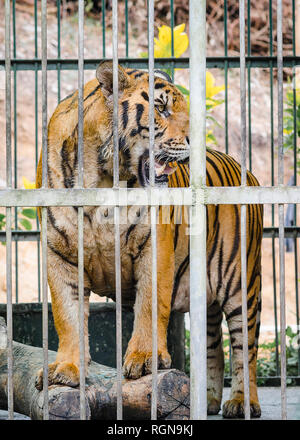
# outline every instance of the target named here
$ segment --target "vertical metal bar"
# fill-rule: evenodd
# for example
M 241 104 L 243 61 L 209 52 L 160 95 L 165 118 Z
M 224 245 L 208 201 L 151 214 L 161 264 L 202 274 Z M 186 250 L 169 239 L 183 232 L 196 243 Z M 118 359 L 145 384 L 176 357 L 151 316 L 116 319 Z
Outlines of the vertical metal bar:
M 61 0 L 57 0 L 57 56 L 59 60 L 61 57 Z M 57 95 L 58 103 L 60 102 L 61 98 L 61 65 L 59 62 L 57 65 L 57 84 L 58 90 Z
M 197 189 L 205 188 L 206 182 L 206 30 L 206 0 L 190 0 L 190 150 L 191 185 L 195 202 L 191 208 L 190 233 L 190 314 L 191 320 L 190 337 L 190 355 L 191 359 L 190 372 L 191 385 L 190 404 L 190 419 L 207 419 L 207 326 L 206 321 L 207 311 L 206 288 L 207 277 L 206 258 L 206 206 L 199 201 Z
M 228 139 L 228 62 L 229 61 L 225 60 L 225 68 L 224 66 L 225 72 L 225 151 L 227 155 L 229 150 Z M 224 54 L 226 58 L 228 55 L 228 29 L 227 25 L 228 17 L 228 7 L 227 0 L 224 0 Z
M 170 6 L 171 24 L 171 57 L 174 58 L 174 0 L 170 0 Z M 172 76 L 172 80 L 174 83 L 174 72 L 175 72 L 174 68 L 174 64 L 172 61 L 172 65 L 171 74 L 172 72 L 171 78 Z
M 38 102 L 38 67 L 36 62 L 35 65 L 35 169 L 37 169 L 38 161 Z M 40 241 L 37 241 L 37 257 L 38 269 L 37 273 L 38 283 L 38 302 L 42 301 L 41 300 L 41 275 L 40 252 Z M 37 0 L 35 0 L 34 5 L 34 36 L 35 56 L 36 60 L 38 57 L 38 48 L 37 25 Z M 40 227 L 38 218 L 38 214 L 36 212 L 36 227 L 38 231 Z
M 295 306 L 296 310 L 296 327 L 298 346 L 298 375 L 300 375 L 300 341 L 299 339 L 300 331 L 299 324 L 300 326 L 299 311 L 299 291 L 298 282 L 299 284 L 298 275 L 298 248 L 297 237 L 295 234 L 294 241 L 294 253 L 295 275 L 295 296 L 296 302 Z M 294 133 L 293 139 L 294 161 L 294 180 L 293 184 L 297 187 L 297 113 L 296 90 L 296 69 L 293 65 L 293 127 Z M 297 43 L 296 40 L 297 36 L 296 31 L 296 5 L 295 0 L 292 0 L 293 31 L 293 51 L 292 49 L 293 56 L 296 56 L 296 47 Z M 294 224 L 297 225 L 297 205 L 294 205 Z M 300 2 L 298 2 L 299 11 L 300 9 Z
M 157 211 L 156 207 L 151 206 L 150 212 L 151 220 L 151 237 L 152 259 L 152 388 L 151 411 L 151 420 L 157 420 L 157 370 L 158 366 L 157 347 L 157 245 L 156 222 Z M 154 147 L 154 0 L 148 0 L 148 47 L 149 59 L 148 63 L 149 77 L 149 140 L 150 186 L 151 188 L 155 187 L 155 170 Z
M 280 204 L 278 207 L 279 223 L 279 259 L 280 281 L 280 324 L 281 346 L 281 411 L 282 419 L 287 419 L 286 383 L 286 347 L 285 330 L 286 326 L 285 305 L 285 265 L 284 242 L 284 205 Z M 277 55 L 278 77 L 278 185 L 280 186 L 284 184 L 284 163 L 283 140 L 283 58 L 282 35 L 282 0 L 277 0 Z
M 123 417 L 122 400 L 122 312 L 121 289 L 121 269 L 120 246 L 120 207 L 114 207 L 115 233 L 115 263 L 116 285 L 116 323 L 117 369 L 117 419 L 121 421 Z M 119 146 L 118 123 L 118 90 L 119 86 L 118 81 L 118 0 L 113 0 L 112 6 L 113 24 L 113 134 L 114 156 L 114 169 L 113 182 L 115 188 L 119 188 Z
M 18 129 L 17 122 L 17 76 L 16 65 L 14 68 L 14 104 L 13 109 L 14 107 L 14 186 L 16 189 L 18 184 L 17 167 L 17 140 L 18 132 L 17 127 Z M 19 278 L 19 270 L 18 262 L 19 264 L 18 251 L 18 242 L 15 242 L 15 293 L 16 303 L 18 303 L 19 289 L 18 290 Z M 12 9 L 13 7 L 13 57 L 17 59 L 16 48 L 16 19 L 15 0 L 13 0 Z M 14 211 L 15 229 L 18 229 L 18 208 L 16 207 Z
M 12 312 L 12 233 L 11 229 L 12 219 L 12 208 L 6 208 L 6 274 L 7 296 L 7 367 L 8 371 L 7 386 L 8 414 L 9 419 L 14 419 L 13 398 L 13 357 L 12 344 L 13 332 L 12 321 L 13 317 Z M 11 17 L 10 2 L 9 0 L 5 0 L 5 83 L 6 95 L 5 99 L 6 121 L 6 184 L 7 188 L 12 188 L 12 161 L 11 138 L 11 54 L 11 43 L 10 45 L 11 30 L 10 21 Z
M 251 172 L 252 168 L 252 141 L 251 118 L 251 67 L 250 64 L 247 68 L 248 80 L 248 133 L 249 165 L 249 169 Z M 247 55 L 250 56 L 251 54 L 251 1 L 247 1 L 247 24 L 248 22 L 247 29 Z
M 246 249 L 247 245 L 246 210 L 246 205 L 241 205 L 241 280 L 242 302 L 243 352 L 243 365 L 244 387 L 244 407 L 245 419 L 250 419 L 250 398 L 249 375 L 248 338 L 248 323 L 247 300 L 247 264 Z M 240 28 L 240 94 L 241 116 L 241 186 L 246 186 L 247 182 L 246 155 L 247 150 L 246 139 L 246 77 L 245 54 L 245 0 L 239 0 Z
M 106 58 L 106 36 L 105 19 L 105 0 L 102 0 L 102 57 L 105 58 Z
M 128 26 L 128 0 L 125 0 L 125 36 L 126 42 L 125 40 L 126 50 L 126 58 L 128 58 L 129 54 L 129 43 Z
M 84 259 L 83 236 L 83 224 L 84 216 L 83 207 L 78 207 L 78 281 L 79 303 L 79 340 L 80 362 L 80 420 L 86 420 L 85 379 L 86 375 L 85 366 L 85 335 L 84 296 Z M 84 106 L 83 102 L 84 84 L 84 0 L 79 0 L 78 5 L 78 187 L 82 189 L 84 182 L 84 139 L 83 124 Z
M 277 288 L 276 279 L 275 244 L 275 238 L 276 237 L 272 236 L 272 261 L 273 283 L 273 290 L 274 312 L 275 337 L 276 349 L 276 354 L 275 352 L 276 360 L 276 374 L 279 375 L 279 352 L 278 329 L 277 306 Z M 271 60 L 270 63 L 270 115 L 271 137 L 271 185 L 274 186 L 274 119 L 273 96 L 273 65 Z M 272 4 L 272 0 L 269 0 L 269 46 L 270 56 L 273 56 L 273 21 Z M 275 214 L 274 209 L 274 205 L 272 205 L 272 226 L 274 227 Z
M 43 331 L 43 394 L 44 398 L 43 409 L 43 418 L 47 420 L 49 417 L 48 390 L 48 308 L 47 263 L 47 208 L 43 206 L 42 211 L 42 294 L 43 302 L 42 309 Z M 48 148 L 47 117 L 47 0 L 42 0 L 41 5 L 41 17 L 42 59 L 42 187 L 45 188 L 48 186 L 48 170 L 47 166 Z

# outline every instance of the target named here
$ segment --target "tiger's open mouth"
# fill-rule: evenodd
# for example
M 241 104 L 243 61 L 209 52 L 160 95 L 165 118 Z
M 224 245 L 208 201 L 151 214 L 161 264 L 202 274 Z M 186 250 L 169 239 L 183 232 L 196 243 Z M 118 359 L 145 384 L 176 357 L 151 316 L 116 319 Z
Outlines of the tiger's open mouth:
M 175 172 L 177 168 L 176 166 L 171 166 L 168 164 L 172 161 L 165 158 L 164 160 L 155 158 L 154 165 L 155 163 L 155 184 L 160 185 L 164 185 L 168 184 L 168 176 Z M 140 159 L 139 166 L 139 179 L 141 186 L 145 186 L 149 185 L 150 181 L 150 173 L 149 154 L 143 154 Z M 174 163 L 174 159 L 172 160 Z

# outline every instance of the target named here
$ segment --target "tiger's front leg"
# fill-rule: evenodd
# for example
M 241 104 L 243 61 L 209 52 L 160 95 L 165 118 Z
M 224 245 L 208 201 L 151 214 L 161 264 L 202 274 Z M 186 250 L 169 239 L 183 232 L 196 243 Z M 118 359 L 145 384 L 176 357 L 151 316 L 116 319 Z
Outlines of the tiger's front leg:
M 134 271 L 137 282 L 136 287 L 136 299 L 134 309 L 134 327 L 132 336 L 129 342 L 125 357 L 123 371 L 126 378 L 136 379 L 146 374 L 150 374 L 152 369 L 152 274 L 151 235 L 149 234 L 147 242 L 139 255 L 135 256 L 134 263 Z M 171 307 L 171 300 L 173 287 L 174 269 L 174 260 L 173 241 L 171 231 L 169 225 L 157 225 L 157 300 L 158 306 L 157 329 L 158 359 L 158 368 L 169 368 L 171 365 L 171 358 L 167 349 L 167 331 Z
M 79 319 L 78 274 L 77 266 L 69 263 L 60 256 L 48 248 L 48 281 L 51 293 L 52 305 L 52 309 L 55 327 L 59 338 L 59 345 L 56 360 L 48 366 L 48 381 L 49 385 L 57 384 L 75 387 L 79 385 L 79 365 L 80 361 L 79 342 Z M 89 299 L 90 290 L 85 275 L 84 286 L 84 315 L 85 359 L 85 366 L 86 372 L 90 357 L 89 352 L 88 329 Z M 43 388 L 43 368 L 37 373 L 36 384 L 36 388 L 40 390 Z

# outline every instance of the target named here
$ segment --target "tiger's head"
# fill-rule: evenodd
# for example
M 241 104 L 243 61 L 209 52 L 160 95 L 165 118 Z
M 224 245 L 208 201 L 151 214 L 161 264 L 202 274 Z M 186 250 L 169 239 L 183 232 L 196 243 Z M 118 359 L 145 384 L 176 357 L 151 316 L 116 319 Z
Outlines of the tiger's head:
M 138 70 L 125 69 L 118 65 L 119 105 L 118 129 L 119 133 L 119 151 L 130 174 L 136 178 L 141 186 L 148 186 L 149 180 L 149 77 L 147 72 Z M 154 86 L 154 136 L 155 178 L 156 184 L 168 184 L 168 175 L 175 171 L 175 167 L 169 165 L 174 162 L 186 162 L 189 157 L 189 122 L 187 102 L 182 94 L 171 81 L 170 77 L 165 72 L 155 71 Z M 113 67 L 111 61 L 103 61 L 97 69 L 96 74 L 102 92 L 105 98 L 106 105 L 110 111 L 112 123 L 113 95 Z

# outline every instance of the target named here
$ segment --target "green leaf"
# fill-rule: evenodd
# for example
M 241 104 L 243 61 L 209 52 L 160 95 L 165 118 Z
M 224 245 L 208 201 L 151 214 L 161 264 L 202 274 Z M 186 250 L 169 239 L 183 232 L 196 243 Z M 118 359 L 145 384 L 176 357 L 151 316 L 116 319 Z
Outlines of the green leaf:
M 181 92 L 181 93 L 187 96 L 191 95 L 190 94 L 190 91 L 183 86 L 177 84 L 175 85 Z
M 27 230 L 31 230 L 32 229 L 32 225 L 30 221 L 24 218 L 22 219 L 19 220 L 19 221 L 22 226 Z
M 286 329 L 286 335 L 291 338 L 292 338 L 297 334 L 293 333 L 293 332 L 291 327 L 289 325 Z
M 21 211 L 22 215 L 31 219 L 35 219 L 36 217 L 36 210 L 33 208 L 26 208 Z

